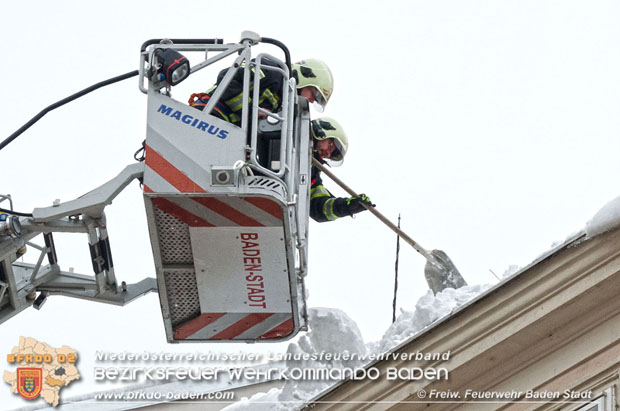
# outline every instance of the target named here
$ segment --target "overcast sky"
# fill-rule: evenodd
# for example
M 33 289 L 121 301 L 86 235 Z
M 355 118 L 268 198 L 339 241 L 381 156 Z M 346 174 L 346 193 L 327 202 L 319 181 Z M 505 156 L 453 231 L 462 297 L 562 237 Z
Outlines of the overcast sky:
M 616 1 L 323 1 L 218 2 L 210 1 L 91 2 L 41 1 L 4 2 L 0 16 L 0 35 L 3 40 L 0 139 L 4 139 L 44 107 L 94 83 L 138 68 L 139 46 L 149 38 L 219 38 L 236 43 L 243 29 L 281 40 L 289 47 L 294 61 L 313 56 L 327 61 L 335 77 L 335 90 L 324 114 L 338 119 L 349 135 L 350 149 L 343 166 L 333 171 L 354 189 L 370 196 L 380 211 L 395 221 L 401 212 L 403 229 L 424 247 L 446 250 L 469 284 L 494 283 L 510 264 L 526 265 L 553 244 L 582 228 L 600 207 L 619 194 L 620 110 L 620 3 Z M 128 164 L 145 136 L 146 99 L 133 79 L 95 92 L 50 114 L 1 152 L 3 194 L 12 194 L 16 209 L 26 213 L 57 200 L 71 200 L 113 177 Z M 395 235 L 367 212 L 354 219 L 311 225 L 308 288 L 310 293 L 309 306 L 341 308 L 357 322 L 366 341 L 378 340 L 390 324 L 394 274 Z M 93 389 L 91 370 L 95 350 L 122 351 L 285 350 L 287 344 L 252 346 L 166 345 L 157 295 L 149 295 L 122 309 L 60 297 L 50 298 L 41 311 L 29 310 L 0 326 L 0 356 L 9 352 L 22 336 L 34 337 L 54 346 L 69 345 L 81 354 L 80 370 L 85 381 L 62 392 L 64 397 Z M 106 211 L 117 277 L 130 283 L 155 274 L 139 184 L 133 182 Z M 399 307 L 409 309 L 426 290 L 421 255 L 401 244 Z M 86 236 L 56 236 L 61 267 L 91 274 Z M 8 391 L 8 385 L 0 390 L 0 404 L 25 405 Z M 184 102 L 192 91 L 205 91 L 213 81 L 208 81 L 203 88 L 173 96 Z M 326 185 L 337 195 L 344 194 L 325 178 Z M 34 250 L 29 251 L 26 261 L 37 260 Z

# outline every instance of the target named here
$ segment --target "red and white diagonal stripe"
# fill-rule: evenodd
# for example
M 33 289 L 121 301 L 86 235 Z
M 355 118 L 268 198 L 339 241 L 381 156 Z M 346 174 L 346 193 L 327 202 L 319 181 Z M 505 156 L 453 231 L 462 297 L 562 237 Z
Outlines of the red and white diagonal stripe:
M 282 208 L 278 203 L 270 199 L 261 197 L 178 197 L 169 196 L 165 197 L 152 197 L 151 201 L 155 207 L 178 219 L 191 227 L 229 227 L 233 226 L 254 227 L 265 227 L 282 226 Z
M 202 186 L 207 186 L 206 182 L 200 180 L 205 178 L 203 175 L 189 176 L 192 162 L 189 158 L 179 153 L 175 152 L 175 156 L 180 157 L 177 161 L 180 166 L 176 166 L 158 152 L 146 144 L 145 149 L 145 182 L 154 192 L 204 193 L 207 191 Z M 184 165 L 184 172 L 179 168 Z
M 250 226 L 258 227 L 267 226 L 281 226 L 283 217 L 282 206 L 275 201 L 264 197 L 246 197 L 222 196 L 218 198 L 202 196 L 188 197 L 180 197 L 168 196 L 166 197 L 153 197 L 152 201 L 155 206 L 193 227 Z M 144 191 L 148 193 L 208 193 L 203 187 L 176 167 L 148 145 L 146 145 L 146 164 L 149 175 L 145 177 Z
M 294 329 L 294 322 L 291 313 L 204 313 L 199 316 L 176 328 L 174 332 L 174 340 L 251 340 L 280 339 L 289 335 Z

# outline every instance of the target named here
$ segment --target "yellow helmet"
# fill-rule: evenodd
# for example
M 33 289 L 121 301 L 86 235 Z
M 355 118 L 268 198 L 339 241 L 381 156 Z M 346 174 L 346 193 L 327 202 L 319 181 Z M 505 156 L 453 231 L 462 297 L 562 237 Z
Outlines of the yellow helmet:
M 335 120 L 329 117 L 323 117 L 311 121 L 311 134 L 314 140 L 318 141 L 328 139 L 333 139 L 336 148 L 332 153 L 329 159 L 325 160 L 332 166 L 338 166 L 342 164 L 348 148 L 348 139 L 341 125 Z
M 297 88 L 299 89 L 310 86 L 316 90 L 315 97 L 316 107 L 317 111 L 322 112 L 325 106 L 329 100 L 333 91 L 333 77 L 329 68 L 322 60 L 316 59 L 306 59 L 299 62 L 292 64 L 293 75 L 297 82 Z

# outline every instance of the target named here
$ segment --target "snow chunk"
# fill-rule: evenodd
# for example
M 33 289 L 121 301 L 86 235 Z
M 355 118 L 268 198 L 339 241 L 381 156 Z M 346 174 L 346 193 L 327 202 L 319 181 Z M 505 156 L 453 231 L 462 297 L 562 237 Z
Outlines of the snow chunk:
M 591 238 L 593 237 L 620 226 L 620 197 L 618 197 L 610 201 L 597 212 L 591 220 L 586 223 L 586 234 Z
M 247 410 L 258 411 L 280 411 L 289 409 L 279 404 L 278 400 L 278 396 L 282 390 L 275 388 L 273 388 L 266 393 L 257 393 L 250 398 L 244 397 L 239 401 L 224 408 L 227 411 L 243 411 Z
M 358 354 L 365 353 L 365 348 L 361 334 L 356 322 L 351 319 L 346 313 L 338 309 L 330 308 L 311 308 L 308 313 L 311 327 L 311 331 L 307 333 L 299 340 L 298 344 L 303 351 L 309 353 L 334 352 L 334 348 L 341 352 L 358 353 Z
M 375 343 L 369 344 L 369 349 L 377 353 L 385 353 L 442 317 L 449 315 L 455 308 L 469 301 L 490 287 L 491 284 L 483 285 L 464 286 L 456 290 L 451 288 L 445 289 L 436 295 L 430 290 L 418 300 L 414 311 L 401 310 L 401 314 L 392 325 L 388 328 L 381 341 Z
M 514 265 L 509 265 L 509 266 L 504 272 L 502 275 L 502 278 L 507 278 L 512 276 L 520 270 L 522 268 L 518 265 L 516 265 L 512 264 Z
M 296 369 L 306 370 L 316 368 L 353 368 L 363 365 L 361 358 L 365 358 L 367 351 L 358 326 L 347 314 L 340 310 L 327 308 L 310 308 L 308 312 L 308 322 L 310 331 L 301 337 L 297 342 L 290 343 L 287 352 L 292 357 L 302 358 L 306 356 L 308 360 L 287 360 L 287 370 Z M 263 411 L 281 411 L 295 409 L 301 407 L 314 396 L 336 382 L 327 380 L 291 380 L 286 381 L 282 389 L 272 389 L 267 393 L 258 393 L 248 399 L 246 398 L 225 408 L 226 411 L 258 410 Z M 326 353 L 334 354 L 329 358 L 320 355 Z M 343 360 L 345 353 L 347 358 L 355 358 L 352 360 Z
M 359 357 L 364 358 L 367 352 L 361 333 L 357 325 L 347 314 L 340 310 L 331 308 L 310 308 L 309 316 L 310 331 L 301 337 L 297 343 L 290 343 L 288 353 L 298 355 L 309 354 L 310 360 L 297 360 L 287 361 L 287 367 L 291 369 L 296 368 L 304 370 L 315 368 L 354 368 L 363 364 Z M 312 380 L 287 380 L 279 397 L 282 403 L 308 401 L 316 394 L 332 385 L 334 381 Z M 326 359 L 322 358 L 313 359 L 312 355 L 327 353 L 339 354 L 337 358 Z M 342 360 L 345 354 L 347 359 L 353 357 L 353 360 Z

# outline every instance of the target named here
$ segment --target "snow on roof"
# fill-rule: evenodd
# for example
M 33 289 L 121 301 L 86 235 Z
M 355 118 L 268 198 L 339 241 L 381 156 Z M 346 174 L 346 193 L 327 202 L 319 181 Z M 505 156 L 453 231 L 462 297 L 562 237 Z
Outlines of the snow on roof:
M 457 307 L 462 306 L 491 286 L 488 285 L 464 286 L 458 290 L 446 289 L 434 296 L 431 290 L 419 299 L 413 311 L 402 310 L 401 314 L 386 332 L 380 341 L 365 344 L 357 325 L 347 314 L 340 310 L 327 308 L 311 308 L 308 313 L 310 330 L 297 341 L 289 345 L 287 353 L 300 359 L 305 353 L 308 359 L 287 361 L 288 370 L 331 370 L 335 369 L 348 370 L 365 367 L 381 355 L 393 349 L 399 344 L 409 340 L 420 332 L 428 329 L 440 319 L 449 317 Z M 281 389 L 273 389 L 266 393 L 260 393 L 226 407 L 226 411 L 260 410 L 260 411 L 297 409 L 337 385 L 333 380 L 289 379 Z M 320 353 L 332 353 L 334 358 L 327 358 Z
M 468 286 L 457 289 L 446 289 L 434 296 L 430 290 L 418 300 L 413 311 L 401 310 L 401 314 L 385 333 L 380 341 L 364 344 L 356 324 L 347 314 L 339 310 L 323 308 L 310 308 L 309 313 L 309 321 L 310 331 L 295 343 L 290 343 L 288 352 L 318 353 L 328 351 L 334 353 L 338 352 L 357 353 L 363 358 L 381 358 L 382 354 L 394 352 L 478 301 L 482 299 L 532 267 L 549 258 L 561 250 L 620 226 L 620 196 L 605 205 L 587 224 L 585 230 L 573 233 L 564 240 L 553 244 L 550 249 L 541 254 L 525 267 L 511 265 L 505 272 L 501 281 L 493 286 L 488 284 Z M 327 392 L 334 389 L 345 381 L 287 381 L 282 389 L 273 389 L 266 393 L 261 393 L 225 408 L 228 411 L 261 410 L 288 410 L 298 408 L 322 396 Z M 286 365 L 301 368 L 349 368 L 359 366 L 366 367 L 379 360 L 367 361 L 331 361 L 309 360 L 304 362 Z
M 591 220 L 587 222 L 585 231 L 590 238 L 601 234 L 619 226 L 620 226 L 620 196 L 610 201 L 597 212 Z
M 287 353 L 293 358 L 287 361 L 288 370 L 344 369 L 349 368 L 362 367 L 368 354 L 368 348 L 364 343 L 358 326 L 346 313 L 338 309 L 324 308 L 311 308 L 308 312 L 309 332 L 299 338 L 297 342 L 289 344 Z M 225 408 L 226 411 L 250 410 L 288 410 L 296 408 L 304 404 L 318 394 L 333 385 L 333 381 L 329 381 L 306 379 L 288 379 L 282 389 L 272 389 L 268 394 L 257 394 L 252 397 Z M 320 353 L 329 353 L 334 355 L 329 357 L 320 357 Z M 305 358 L 299 360 L 294 358 Z

